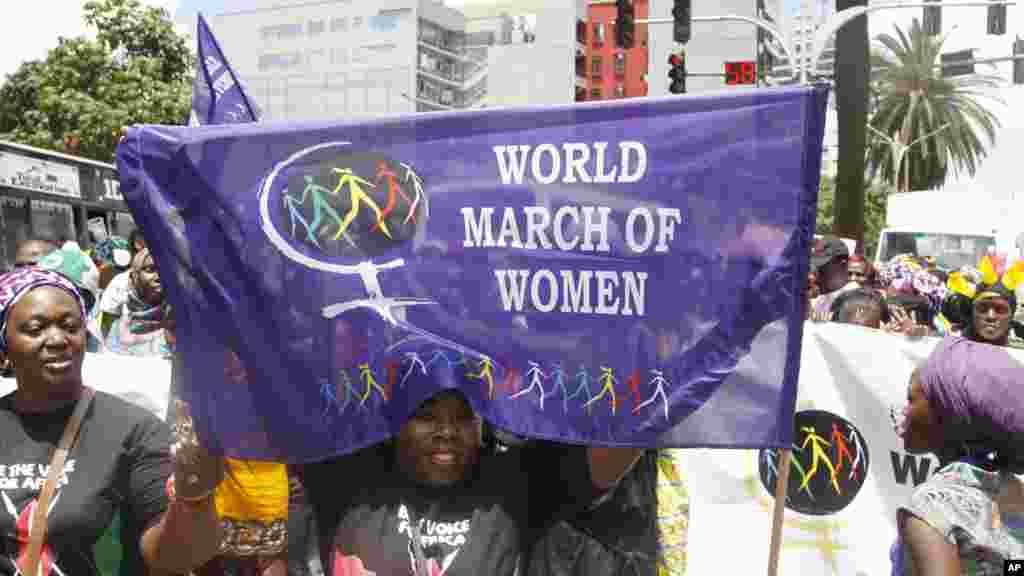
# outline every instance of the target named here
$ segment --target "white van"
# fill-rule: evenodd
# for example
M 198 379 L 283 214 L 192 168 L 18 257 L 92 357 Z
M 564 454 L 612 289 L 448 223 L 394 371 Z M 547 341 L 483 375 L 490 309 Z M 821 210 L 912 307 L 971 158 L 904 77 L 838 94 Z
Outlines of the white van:
M 921 257 L 935 257 L 937 268 L 947 271 L 957 270 L 964 266 L 976 266 L 986 254 L 995 252 L 997 244 L 996 231 L 984 232 L 957 232 L 930 230 L 915 228 L 886 228 L 881 231 L 875 259 L 876 266 L 902 254 L 911 254 Z

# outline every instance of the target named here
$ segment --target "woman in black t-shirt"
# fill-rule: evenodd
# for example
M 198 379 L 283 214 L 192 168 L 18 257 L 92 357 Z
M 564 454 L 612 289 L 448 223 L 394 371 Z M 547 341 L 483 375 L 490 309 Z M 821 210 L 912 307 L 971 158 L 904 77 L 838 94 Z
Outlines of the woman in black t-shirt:
M 183 429 L 174 459 L 171 454 L 171 435 L 165 424 L 144 410 L 108 394 L 97 392 L 88 404 L 77 437 L 69 453 L 46 513 L 47 523 L 39 563 L 43 576 L 98 575 L 92 549 L 117 511 L 126 522 L 125 556 L 138 556 L 145 565 L 132 572 L 186 573 L 216 553 L 219 531 L 210 493 L 222 475 L 221 463 L 201 449 L 188 429 Z M 73 284 L 56 272 L 31 267 L 0 275 L 0 353 L 14 365 L 18 390 L 0 399 L 0 576 L 26 573 L 30 522 L 55 449 L 85 389 L 82 378 L 86 331 L 83 299 Z M 176 499 L 172 472 L 183 480 Z
M 525 562 L 535 541 L 555 522 L 593 504 L 617 484 L 642 453 L 633 448 L 593 448 L 536 443 L 499 452 L 482 451 L 482 422 L 459 391 L 446 391 L 424 402 L 403 426 L 396 440 L 332 461 L 304 466 L 302 476 L 320 531 L 321 557 L 328 576 L 473 576 L 481 574 L 501 576 L 526 573 Z

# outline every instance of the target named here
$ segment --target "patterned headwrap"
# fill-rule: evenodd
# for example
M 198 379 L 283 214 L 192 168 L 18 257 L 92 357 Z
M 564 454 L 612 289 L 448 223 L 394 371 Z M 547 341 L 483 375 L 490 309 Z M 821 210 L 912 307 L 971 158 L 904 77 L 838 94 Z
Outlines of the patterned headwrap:
M 131 258 L 129 242 L 123 238 L 116 236 L 112 236 L 97 243 L 94 249 L 97 259 L 104 263 L 113 264 L 120 267 L 127 267 L 130 263 Z
M 71 281 L 59 273 L 35 267 L 23 267 L 7 273 L 0 275 L 0 352 L 7 352 L 6 334 L 7 324 L 10 312 L 19 300 L 33 289 L 50 286 L 63 289 L 74 297 L 79 306 L 83 319 L 87 316 L 85 303 L 79 291 Z
M 910 254 L 904 254 L 895 257 L 881 266 L 879 274 L 883 286 L 890 287 L 900 292 L 911 294 L 915 294 L 926 297 L 933 312 L 939 312 L 948 290 L 941 280 L 932 273 L 932 264 L 925 259 L 920 259 Z
M 945 457 L 979 456 L 994 452 L 1000 466 L 1016 474 L 1024 473 L 1024 396 L 1019 385 L 1024 379 L 1024 367 L 1003 348 L 958 337 L 943 339 L 917 373 L 923 392 L 942 429 L 946 447 L 951 451 Z

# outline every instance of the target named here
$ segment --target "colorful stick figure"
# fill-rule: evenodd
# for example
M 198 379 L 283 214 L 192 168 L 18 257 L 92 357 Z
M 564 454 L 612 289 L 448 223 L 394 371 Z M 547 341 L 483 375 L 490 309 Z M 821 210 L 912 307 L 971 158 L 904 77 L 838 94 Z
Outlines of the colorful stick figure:
M 301 209 L 303 200 L 299 200 L 293 197 L 286 191 L 282 198 L 284 204 L 289 212 L 291 227 L 291 237 L 295 239 L 296 225 L 296 221 L 300 222 L 306 231 L 307 239 L 311 240 L 315 245 L 319 247 L 318 242 L 312 232 L 308 223 L 303 216 Z
M 835 470 L 832 463 L 823 447 L 831 447 L 831 444 L 822 437 L 818 435 L 813 427 L 808 426 L 800 428 L 806 434 L 805 439 L 801 448 L 806 449 L 810 443 L 812 454 L 812 463 L 801 485 L 803 489 L 816 474 L 819 461 L 824 461 L 825 466 L 829 469 L 833 486 L 837 494 L 841 493 L 835 478 Z
M 557 362 L 552 366 L 551 378 L 554 384 L 552 388 L 552 395 L 560 390 L 563 398 L 563 412 L 567 414 L 568 408 L 568 402 L 571 398 L 565 381 L 565 374 L 561 364 Z
M 408 214 L 403 223 L 407 224 L 411 221 L 415 223 L 415 216 L 418 205 L 422 199 L 424 202 L 424 214 L 429 216 L 429 208 L 424 193 L 423 195 L 422 181 L 409 165 L 402 163 L 400 164 L 406 171 L 404 180 L 411 183 L 415 192 L 415 197 L 410 206 Z
M 618 382 L 614 375 L 612 368 L 601 366 L 602 375 L 599 380 L 602 385 L 598 395 L 590 400 L 585 406 L 586 407 L 602 398 L 607 394 L 611 396 L 609 398 L 611 409 L 611 413 L 614 415 L 617 409 L 617 399 L 614 386 Z
M 373 393 L 376 389 L 386 403 L 387 397 L 386 392 L 383 387 L 378 384 L 374 375 L 368 363 L 359 364 L 360 376 L 365 384 L 365 391 L 361 398 L 360 406 L 363 406 Z
M 534 390 L 535 388 L 539 388 L 540 392 L 539 396 L 539 406 L 542 411 L 546 392 L 543 386 L 543 380 L 547 377 L 537 362 L 529 361 L 530 368 L 525 375 L 531 378 L 529 387 L 517 393 L 509 398 L 515 399 Z
M 450 362 L 444 350 L 437 349 L 427 364 L 427 368 L 431 367 L 437 362 L 443 360 L 445 364 L 450 365 Z
M 378 221 L 381 221 L 381 210 L 373 199 L 363 190 L 362 186 L 375 187 L 371 183 L 354 174 L 351 168 L 340 169 L 336 168 L 332 170 L 340 175 L 336 188 L 331 192 L 335 195 L 340 195 L 343 186 L 347 184 L 349 188 L 350 200 L 350 209 L 342 221 L 334 238 L 335 242 L 341 238 L 351 223 L 358 215 L 361 204 L 365 203 L 369 209 L 373 211 Z M 391 235 L 385 223 L 381 222 L 381 230 L 390 239 Z
M 338 407 L 338 399 L 334 387 L 329 382 L 325 381 L 321 386 L 321 395 L 325 402 L 325 408 L 322 417 L 326 418 L 331 408 Z
M 804 482 L 801 485 L 801 489 L 805 492 L 812 501 L 815 500 L 813 493 L 806 484 L 808 480 L 808 474 L 804 469 L 799 459 L 795 457 L 791 457 L 790 460 L 792 467 L 796 468 L 801 477 Z M 792 454 L 795 455 L 804 451 L 793 443 L 792 448 Z
M 312 176 L 307 175 L 303 177 L 306 184 L 301 198 L 298 202 L 300 206 L 304 206 L 308 196 L 312 194 L 313 212 L 313 219 L 307 227 L 307 239 L 319 247 L 316 236 L 324 211 L 340 226 L 342 219 L 327 200 L 326 194 L 331 194 L 330 190 L 317 184 Z M 351 239 L 345 234 L 346 240 L 352 243 Z M 294 203 L 294 198 L 286 197 L 286 203 L 290 198 Z M 289 210 L 294 209 L 289 203 Z
M 492 370 L 493 366 L 492 361 L 489 357 L 484 357 L 480 362 L 480 372 L 475 374 L 471 373 L 466 376 L 472 379 L 477 379 L 487 383 L 487 397 L 491 400 L 493 400 L 495 395 L 495 384 Z
M 669 411 L 667 396 L 664 387 L 669 382 L 665 379 L 662 370 L 651 369 L 652 378 L 648 384 L 656 387 L 655 392 L 646 400 L 634 409 L 635 414 L 641 409 L 657 400 L 660 395 L 663 403 L 665 418 L 667 422 L 669 417 L 668 413 Z
M 346 370 L 339 371 L 340 380 L 338 384 L 337 383 L 338 390 L 335 395 L 335 399 L 339 397 L 342 388 L 344 388 L 344 401 L 339 404 L 339 414 L 343 414 L 351 402 L 354 397 L 358 395 Z
M 404 388 L 406 382 L 409 377 L 414 371 L 417 366 L 419 367 L 423 375 L 427 376 L 427 369 L 422 360 L 421 360 L 416 352 L 407 352 L 404 354 L 405 360 L 409 362 L 409 367 L 400 383 L 400 387 Z
M 577 373 L 577 377 L 578 387 L 568 399 L 571 400 L 584 393 L 586 394 L 587 403 L 583 404 L 589 415 L 591 411 L 589 403 L 592 397 L 592 392 L 589 385 L 589 374 L 585 365 L 582 365 Z
M 851 465 L 850 479 L 854 478 L 857 472 L 863 451 L 860 442 L 860 435 L 849 423 L 847 426 L 849 433 L 848 437 L 853 445 L 856 455 Z
M 833 450 L 835 454 L 835 474 L 838 475 L 842 470 L 845 461 L 848 460 L 854 467 L 854 459 L 847 445 L 847 438 L 842 434 L 837 423 L 833 421 L 831 437 Z M 835 482 L 835 477 L 832 481 Z
M 761 454 L 761 458 L 768 468 L 767 480 L 770 484 L 772 478 L 778 476 L 778 471 L 776 465 L 776 454 L 775 450 L 764 450 Z
M 387 202 L 385 207 L 382 211 L 378 221 L 371 229 L 376 228 L 381 228 L 387 218 L 396 207 L 397 203 L 397 198 L 396 194 L 401 195 L 407 204 L 411 204 L 411 200 L 402 189 L 398 181 L 398 177 L 385 162 L 378 163 L 378 173 L 375 181 L 375 185 L 379 185 L 382 179 L 386 179 L 388 191 Z

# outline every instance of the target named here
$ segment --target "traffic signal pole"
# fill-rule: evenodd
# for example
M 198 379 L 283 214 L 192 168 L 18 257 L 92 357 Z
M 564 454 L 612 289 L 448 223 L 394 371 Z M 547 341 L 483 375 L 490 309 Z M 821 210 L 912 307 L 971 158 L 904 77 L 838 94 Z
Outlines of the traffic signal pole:
M 738 21 L 750 23 L 763 30 L 778 40 L 790 64 L 799 62 L 799 66 L 794 66 L 794 77 L 798 76 L 801 84 L 805 84 L 811 80 L 820 58 L 832 36 L 841 28 L 858 17 L 875 11 L 892 9 L 934 7 L 969 7 L 1012 6 L 1017 4 L 1017 0 L 997 0 L 987 1 L 970 0 L 964 1 L 953 1 L 906 3 L 884 2 L 846 8 L 835 13 L 821 26 L 815 35 L 814 47 L 808 59 L 794 58 L 793 44 L 790 38 L 775 27 L 771 22 L 758 18 L 732 14 L 717 16 L 691 16 L 691 22 L 711 22 Z M 635 24 L 674 24 L 674 18 L 646 18 L 633 20 Z

